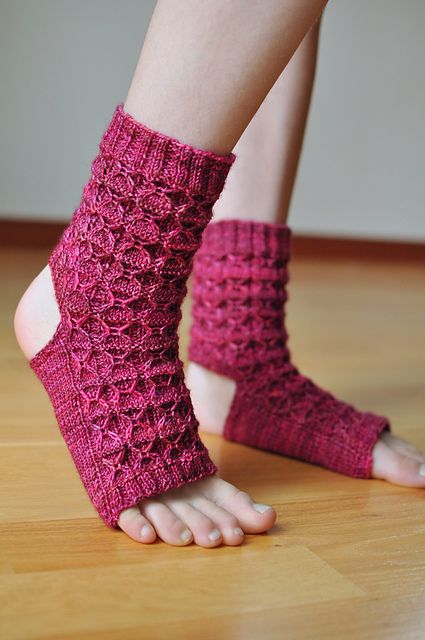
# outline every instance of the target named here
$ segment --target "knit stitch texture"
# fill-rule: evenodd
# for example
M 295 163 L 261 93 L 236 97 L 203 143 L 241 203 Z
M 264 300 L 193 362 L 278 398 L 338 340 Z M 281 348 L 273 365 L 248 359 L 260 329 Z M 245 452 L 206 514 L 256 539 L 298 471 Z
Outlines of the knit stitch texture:
M 222 157 L 193 148 L 151 130 L 136 121 L 119 106 L 101 141 L 99 154 L 93 162 L 91 178 L 84 190 L 81 203 L 49 260 L 61 320 L 53 338 L 30 362 L 50 396 L 61 431 L 92 502 L 107 524 L 116 526 L 120 512 L 146 498 L 216 473 L 216 469 L 198 436 L 198 426 L 184 381 L 182 364 L 179 359 L 177 329 L 181 317 L 180 306 L 186 291 L 186 279 L 191 269 L 193 256 L 200 243 L 203 230 L 210 219 L 212 207 L 220 193 L 234 156 Z
M 291 362 L 284 319 L 290 250 L 290 230 L 287 226 L 228 220 L 211 224 L 206 230 L 201 248 L 195 259 L 194 270 L 191 341 L 189 353 L 190 359 L 206 368 L 235 380 L 237 385 L 235 396 L 226 422 L 224 434 L 228 439 L 307 461 L 350 476 L 366 478 L 371 476 L 373 448 L 382 431 L 389 428 L 388 419 L 367 412 L 363 413 L 335 398 L 301 374 Z

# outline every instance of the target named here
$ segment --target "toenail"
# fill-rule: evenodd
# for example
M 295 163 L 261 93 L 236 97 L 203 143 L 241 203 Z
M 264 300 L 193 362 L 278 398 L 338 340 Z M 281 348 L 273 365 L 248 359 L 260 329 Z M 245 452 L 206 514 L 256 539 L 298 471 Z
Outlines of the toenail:
M 422 464 L 419 469 L 419 475 L 425 477 L 425 464 Z
M 258 503 L 255 503 L 254 502 L 253 507 L 257 512 L 262 513 L 266 512 L 267 510 L 271 509 L 271 507 L 267 505 Z
M 147 524 L 143 526 L 141 530 L 141 534 L 140 534 L 142 538 L 145 537 L 149 536 L 152 532 L 152 527 L 149 525 Z
M 221 536 L 221 532 L 217 529 L 215 529 L 211 531 L 208 536 L 211 541 L 215 541 L 219 539 Z
M 180 537 L 183 542 L 185 542 L 189 541 L 192 537 L 192 533 L 189 529 L 185 529 L 182 533 Z
M 236 528 L 234 528 L 233 531 L 235 535 L 242 537 L 244 536 L 244 533 L 242 529 L 238 527 Z

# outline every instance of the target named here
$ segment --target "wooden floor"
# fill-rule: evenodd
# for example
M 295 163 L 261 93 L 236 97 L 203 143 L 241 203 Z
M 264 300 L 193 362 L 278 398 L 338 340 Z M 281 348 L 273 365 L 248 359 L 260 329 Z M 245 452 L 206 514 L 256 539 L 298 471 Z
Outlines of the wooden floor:
M 46 260 L 42 251 L 4 250 L 0 254 L 1 293 L 0 338 L 1 370 L 0 501 L 0 636 L 3 640 L 70 638 L 112 640 L 185 639 L 207 640 L 272 639 L 299 640 L 425 639 L 425 492 L 400 488 L 380 482 L 349 479 L 318 468 L 209 437 L 204 437 L 224 478 L 251 492 L 258 501 L 272 502 L 278 511 L 278 524 L 268 535 L 249 537 L 242 548 L 172 548 L 160 543 L 146 548 L 103 526 L 94 514 L 59 435 L 47 398 L 17 349 L 11 329 L 12 313 L 20 292 Z M 317 262 L 293 262 L 289 320 L 293 350 L 297 365 L 327 388 L 366 409 L 391 415 L 396 432 L 425 448 L 425 266 L 321 261 Z

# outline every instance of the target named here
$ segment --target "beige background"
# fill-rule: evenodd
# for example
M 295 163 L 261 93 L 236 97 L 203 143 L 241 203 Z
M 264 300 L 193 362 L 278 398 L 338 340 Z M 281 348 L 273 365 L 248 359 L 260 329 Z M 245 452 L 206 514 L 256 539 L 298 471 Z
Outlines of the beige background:
M 391 0 L 338 0 L 328 6 L 324 20 L 317 80 L 305 146 L 291 214 L 291 223 L 296 230 L 320 234 L 425 240 L 425 3 L 421 0 L 407 0 L 402 3 Z M 100 136 L 116 104 L 124 99 L 154 2 L 147 0 L 0 0 L 0 74 L 1 88 L 0 115 L 0 215 L 8 217 L 67 219 L 76 205 Z

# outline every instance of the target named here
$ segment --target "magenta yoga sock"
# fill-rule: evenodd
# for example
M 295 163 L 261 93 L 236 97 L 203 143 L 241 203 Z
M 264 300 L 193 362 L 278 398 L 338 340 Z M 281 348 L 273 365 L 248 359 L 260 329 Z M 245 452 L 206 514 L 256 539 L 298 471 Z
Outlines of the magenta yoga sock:
M 50 258 L 49 263 L 61 319 L 53 338 L 31 361 L 31 365 L 43 383 L 52 401 L 61 431 L 92 502 L 106 523 L 115 527 L 121 511 L 144 499 L 215 473 L 216 469 L 198 435 L 198 426 L 184 381 L 182 364 L 179 360 L 177 330 L 181 315 L 180 306 L 186 291 L 186 281 L 204 229 L 210 219 L 213 205 L 222 189 L 234 156 L 221 157 L 188 146 L 151 130 L 136 121 L 119 106 L 104 135 L 79 207 Z
M 284 322 L 284 311 L 290 252 L 290 230 L 287 226 L 230 220 L 213 223 L 206 229 L 201 248 L 195 259 L 192 309 L 193 317 L 189 355 L 193 362 L 236 381 L 236 392 L 225 426 L 225 437 L 231 440 L 307 461 L 350 476 L 366 478 L 371 477 L 373 448 L 382 431 L 389 428 L 388 419 L 366 412 L 360 412 L 321 389 L 297 370 L 291 362 Z

